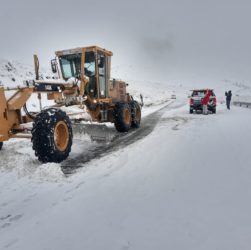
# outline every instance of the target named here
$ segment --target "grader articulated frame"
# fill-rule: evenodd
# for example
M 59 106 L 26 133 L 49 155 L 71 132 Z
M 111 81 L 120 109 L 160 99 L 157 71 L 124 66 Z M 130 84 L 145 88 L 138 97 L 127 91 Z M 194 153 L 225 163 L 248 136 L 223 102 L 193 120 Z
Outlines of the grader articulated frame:
M 0 150 L 4 142 L 12 138 L 31 138 L 35 154 L 41 162 L 61 162 L 67 158 L 71 150 L 73 134 L 72 133 L 71 121 L 68 115 L 59 108 L 66 106 L 77 105 L 81 108 L 86 108 L 93 121 L 102 122 L 111 122 L 115 124 L 115 128 L 120 132 L 126 132 L 132 127 L 139 128 L 141 119 L 141 105 L 136 101 L 127 93 L 126 88 L 127 84 L 119 80 L 110 80 L 110 73 L 112 52 L 96 46 L 80 48 L 60 51 L 55 52 L 56 58 L 51 61 L 52 72 L 58 75 L 57 79 L 47 80 L 40 79 L 39 74 L 39 62 L 37 56 L 34 54 L 35 74 L 37 79 L 30 81 L 26 81 L 24 86 L 11 89 L 0 86 Z M 33 93 L 37 93 L 38 99 L 41 99 L 41 94 L 46 92 L 48 100 L 54 100 L 55 104 L 49 108 L 40 110 L 40 112 L 32 113 L 28 111 L 26 104 Z M 6 90 L 14 91 L 13 95 L 7 99 L 5 93 Z M 25 126 L 28 123 L 33 123 L 32 130 Z

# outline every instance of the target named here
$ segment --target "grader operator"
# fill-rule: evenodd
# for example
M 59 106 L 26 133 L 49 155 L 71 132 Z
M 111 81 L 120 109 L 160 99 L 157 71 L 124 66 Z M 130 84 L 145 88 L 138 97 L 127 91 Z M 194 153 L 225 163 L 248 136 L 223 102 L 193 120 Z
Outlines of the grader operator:
M 82 108 L 86 107 L 93 121 L 102 122 L 113 122 L 118 132 L 126 132 L 131 128 L 139 128 L 141 119 L 141 105 L 136 101 L 127 93 L 126 88 L 127 84 L 119 80 L 110 80 L 111 58 L 113 54 L 109 51 L 96 46 L 80 48 L 60 51 L 55 52 L 56 56 L 51 62 L 52 71 L 58 75 L 58 80 L 44 80 L 39 78 L 39 62 L 36 54 L 34 57 L 36 79 L 31 81 L 26 81 L 24 87 L 20 87 L 13 89 L 7 89 L 15 92 L 8 100 L 5 95 L 6 88 L 0 85 L 0 150 L 4 142 L 12 138 L 31 138 L 35 154 L 41 162 L 61 162 L 67 158 L 71 150 L 73 135 L 70 117 L 63 111 L 60 108 L 64 106 L 77 105 Z M 29 112 L 27 108 L 26 103 L 33 93 L 37 93 L 40 100 L 41 98 L 41 93 L 46 93 L 48 100 L 55 100 L 55 105 L 36 113 Z M 33 122 L 32 130 L 26 127 L 25 124 Z

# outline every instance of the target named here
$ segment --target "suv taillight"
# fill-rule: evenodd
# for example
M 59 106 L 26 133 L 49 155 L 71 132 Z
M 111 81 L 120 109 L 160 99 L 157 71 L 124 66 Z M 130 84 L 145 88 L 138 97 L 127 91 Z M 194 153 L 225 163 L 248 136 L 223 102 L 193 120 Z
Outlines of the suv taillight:
M 191 97 L 190 100 L 190 105 L 194 104 L 194 101 Z

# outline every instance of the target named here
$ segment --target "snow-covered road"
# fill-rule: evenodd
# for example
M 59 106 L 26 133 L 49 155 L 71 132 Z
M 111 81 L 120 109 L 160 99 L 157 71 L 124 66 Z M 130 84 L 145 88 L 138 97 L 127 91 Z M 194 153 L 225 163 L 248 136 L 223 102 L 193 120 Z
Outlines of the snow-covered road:
M 120 250 L 131 249 L 139 250 L 166 249 L 192 249 L 249 250 L 251 245 L 251 203 L 249 199 L 251 195 L 251 160 L 250 151 L 251 131 L 250 127 L 251 121 L 250 110 L 234 107 L 231 111 L 227 111 L 224 106 L 219 105 L 217 115 L 189 115 L 187 106 L 166 111 L 152 133 L 144 138 L 107 156 L 92 161 L 69 177 L 65 177 L 57 163 L 38 166 L 35 159 L 31 159 L 27 168 L 9 167 L 7 162 L 1 161 L 0 196 L 0 249 L 52 249 Z M 11 156 L 18 166 L 18 158 L 25 162 L 31 157 L 26 147 L 20 149 L 9 143 L 20 154 Z M 5 148 L 3 152 L 9 161 L 12 153 Z
M 65 174 L 69 174 L 74 173 L 77 169 L 82 167 L 88 162 L 94 159 L 96 159 L 109 154 L 127 146 L 138 141 L 147 136 L 152 132 L 162 116 L 167 110 L 172 110 L 184 105 L 184 103 L 176 103 L 171 100 L 158 107 L 158 109 L 149 114 L 143 116 L 141 124 L 140 129 L 132 129 L 127 133 L 120 133 L 115 130 L 113 124 L 108 124 L 109 127 L 100 124 L 96 125 L 92 124 L 75 124 L 74 128 L 75 134 L 88 134 L 92 139 L 92 143 L 88 146 L 83 140 L 75 139 L 74 144 L 78 145 L 78 151 L 71 154 L 68 159 L 64 161 L 61 165 L 61 169 Z

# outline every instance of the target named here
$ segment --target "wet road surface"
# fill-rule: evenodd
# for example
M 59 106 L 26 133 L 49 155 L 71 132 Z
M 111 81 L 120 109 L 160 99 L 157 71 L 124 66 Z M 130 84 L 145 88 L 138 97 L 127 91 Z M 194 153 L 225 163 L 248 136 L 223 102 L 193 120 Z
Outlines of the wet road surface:
M 163 113 L 170 109 L 177 108 L 184 105 L 177 105 L 175 106 L 170 103 L 164 107 L 157 111 L 147 116 L 142 119 L 140 128 L 136 129 L 133 129 L 126 133 L 120 133 L 116 131 L 114 127 L 107 127 L 103 125 L 82 124 L 76 125 L 72 129 L 78 133 L 84 133 L 89 135 L 93 142 L 86 142 L 87 144 L 81 153 L 75 154 L 71 154 L 67 160 L 62 163 L 61 168 L 63 173 L 67 175 L 75 172 L 79 168 L 83 167 L 85 163 L 89 162 L 94 159 L 100 158 L 127 146 L 145 137 L 150 134 L 158 123 Z M 80 143 L 80 148 L 84 142 L 77 139 L 73 143 Z

